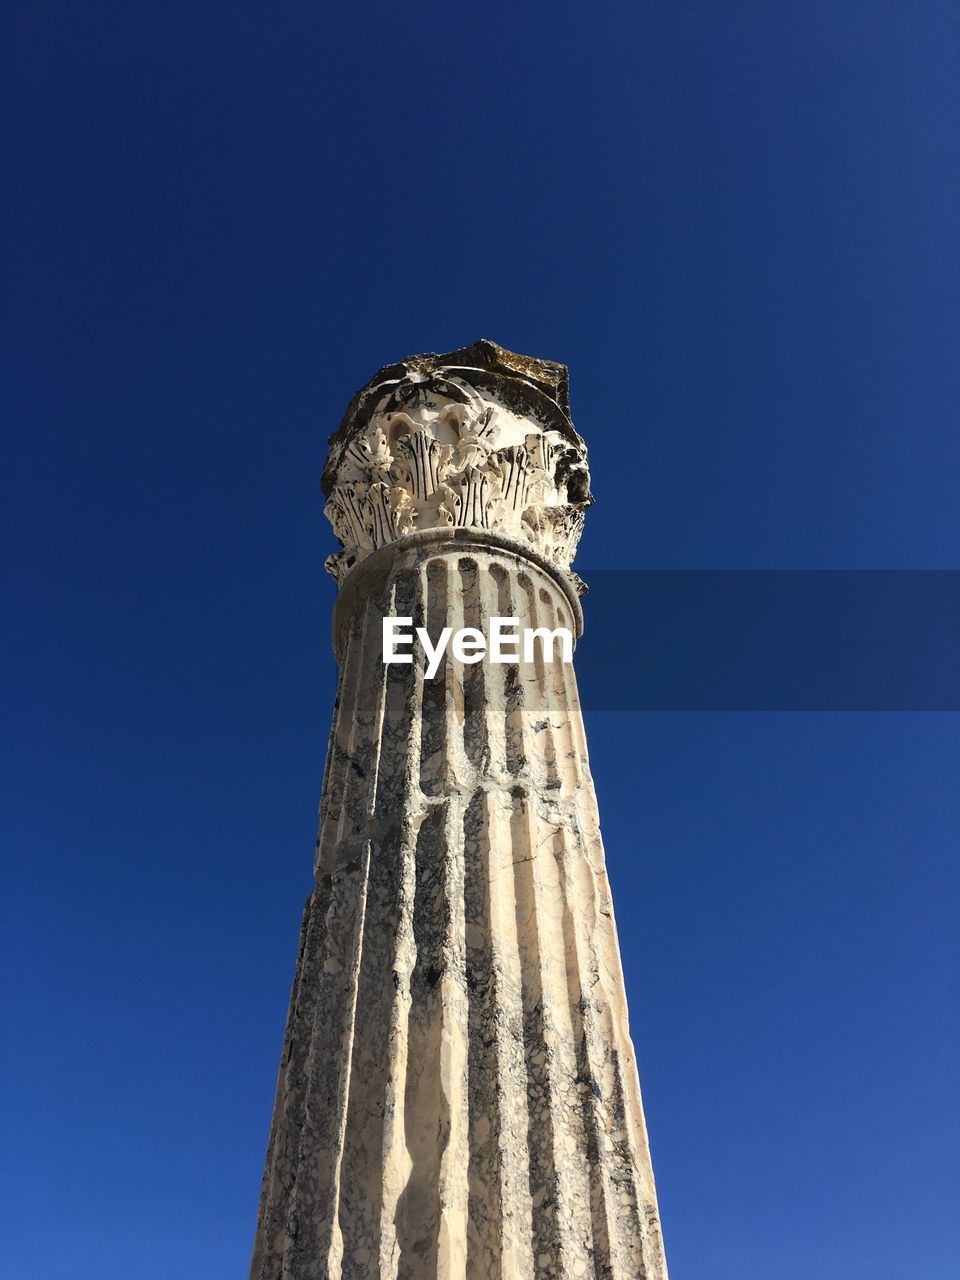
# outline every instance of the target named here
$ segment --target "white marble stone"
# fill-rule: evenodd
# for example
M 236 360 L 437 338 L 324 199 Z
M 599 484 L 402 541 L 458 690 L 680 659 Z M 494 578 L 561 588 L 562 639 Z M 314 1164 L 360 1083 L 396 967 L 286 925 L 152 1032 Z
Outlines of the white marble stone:
M 491 616 L 518 616 L 522 625 L 580 628 L 579 583 L 569 568 L 589 494 L 585 450 L 569 422 L 564 369 L 483 343 L 445 357 L 419 357 L 381 372 L 355 399 L 332 443 L 327 473 L 328 511 L 345 548 L 332 567 L 341 586 L 333 626 L 340 676 L 322 797 L 314 892 L 307 901 L 276 1097 L 251 1274 L 260 1280 L 667 1280 L 654 1185 L 627 1013 L 617 939 L 573 667 L 565 664 L 464 665 L 447 656 L 434 680 L 425 680 L 423 663 L 383 666 L 380 631 L 384 613 L 411 616 L 433 634 L 443 626 L 480 626 Z

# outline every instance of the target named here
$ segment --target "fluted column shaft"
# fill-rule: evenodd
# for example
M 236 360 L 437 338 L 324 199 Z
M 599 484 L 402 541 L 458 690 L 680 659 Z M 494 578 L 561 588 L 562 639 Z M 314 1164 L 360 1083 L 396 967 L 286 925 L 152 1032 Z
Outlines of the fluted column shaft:
M 664 1280 L 666 1273 L 613 915 L 573 668 L 561 662 L 464 665 L 447 656 L 432 681 L 417 645 L 413 665 L 383 664 L 382 618 L 408 615 L 436 636 L 442 626 L 486 628 L 491 616 L 519 617 L 521 626 L 578 629 L 578 609 L 567 578 L 530 551 L 475 529 L 402 537 L 377 550 L 345 577 L 335 621 L 340 677 L 323 792 L 314 889 L 306 905 L 276 1098 L 251 1276 L 258 1280 Z

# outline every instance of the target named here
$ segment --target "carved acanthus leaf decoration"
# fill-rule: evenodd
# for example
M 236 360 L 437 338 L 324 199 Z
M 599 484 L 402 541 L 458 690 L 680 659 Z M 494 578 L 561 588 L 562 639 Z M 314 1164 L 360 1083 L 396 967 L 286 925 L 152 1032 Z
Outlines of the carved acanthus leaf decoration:
M 366 427 L 344 449 L 325 510 L 345 550 L 329 559 L 326 566 L 339 583 L 350 569 L 370 552 L 419 528 L 453 527 L 495 530 L 528 544 L 560 568 L 569 569 L 583 525 L 583 514 L 590 501 L 585 451 L 568 436 L 474 393 L 453 402 L 421 383 L 398 410 L 373 412 Z
M 406 464 L 402 474 L 414 501 L 423 502 L 435 494 L 440 483 L 441 476 L 448 468 L 452 452 L 450 444 L 443 444 L 424 429 L 419 428 L 400 438 L 398 449 L 401 458 Z

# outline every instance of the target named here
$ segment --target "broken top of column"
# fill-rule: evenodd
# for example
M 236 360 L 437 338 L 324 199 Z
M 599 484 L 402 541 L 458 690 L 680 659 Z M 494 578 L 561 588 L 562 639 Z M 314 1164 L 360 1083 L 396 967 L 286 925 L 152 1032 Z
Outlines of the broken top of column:
M 528 547 L 562 571 L 569 571 L 591 498 L 586 446 L 570 420 L 566 366 L 513 353 L 488 340 L 482 340 L 451 353 L 417 355 L 381 369 L 353 398 L 338 430 L 331 437 L 322 486 L 328 500 L 325 511 L 344 550 L 328 558 L 326 566 L 340 584 L 351 568 L 379 548 L 418 530 L 452 528 L 489 530 Z

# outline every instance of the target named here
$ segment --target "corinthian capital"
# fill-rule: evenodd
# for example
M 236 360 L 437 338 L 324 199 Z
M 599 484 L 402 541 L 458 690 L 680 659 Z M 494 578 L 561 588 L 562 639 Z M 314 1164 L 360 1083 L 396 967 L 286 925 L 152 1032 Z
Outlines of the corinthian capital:
M 492 530 L 527 546 L 561 570 L 570 570 L 590 498 L 586 448 L 570 418 L 565 366 L 517 355 L 483 339 L 469 347 L 443 355 L 424 354 L 384 368 L 354 397 L 338 431 L 330 438 L 330 452 L 323 478 L 327 515 L 344 550 L 328 558 L 327 567 L 340 584 L 352 568 L 373 551 L 416 530 L 452 527 Z

